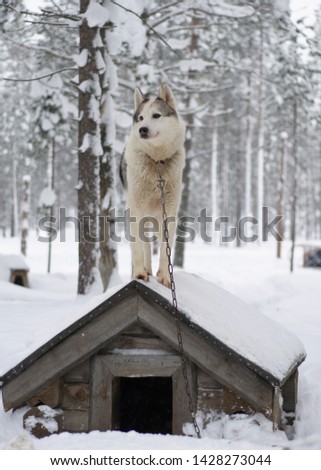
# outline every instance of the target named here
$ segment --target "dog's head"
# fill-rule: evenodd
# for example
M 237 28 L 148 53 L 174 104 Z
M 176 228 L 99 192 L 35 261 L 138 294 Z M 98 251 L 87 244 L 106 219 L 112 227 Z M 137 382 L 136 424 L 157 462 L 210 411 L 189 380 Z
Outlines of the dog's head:
M 154 98 L 150 98 L 142 93 L 139 88 L 135 88 L 135 109 L 133 129 L 136 137 L 147 142 L 151 145 L 157 146 L 162 144 L 163 141 L 170 138 L 173 133 L 173 128 L 175 128 L 174 120 L 178 121 L 178 114 L 175 99 L 171 90 L 167 83 L 160 86 L 158 97 Z

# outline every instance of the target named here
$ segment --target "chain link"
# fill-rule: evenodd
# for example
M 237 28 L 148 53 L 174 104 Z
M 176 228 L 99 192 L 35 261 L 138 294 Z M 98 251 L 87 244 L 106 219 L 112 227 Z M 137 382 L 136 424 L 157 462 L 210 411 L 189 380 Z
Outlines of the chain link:
M 163 216 L 164 237 L 166 245 L 166 252 L 168 263 L 168 270 L 170 278 L 170 286 L 172 298 L 172 305 L 174 309 L 176 326 L 177 328 L 177 336 L 178 344 L 182 365 L 182 370 L 186 392 L 188 399 L 189 410 L 192 416 L 194 429 L 198 438 L 201 438 L 201 434 L 200 429 L 197 423 L 188 377 L 186 361 L 184 354 L 183 338 L 181 328 L 181 322 L 178 310 L 178 305 L 176 293 L 176 288 L 174 276 L 174 270 L 171 258 L 171 248 L 169 242 L 169 234 L 165 198 L 165 193 L 164 189 L 165 181 L 159 173 L 158 178 L 158 184 L 160 191 Z

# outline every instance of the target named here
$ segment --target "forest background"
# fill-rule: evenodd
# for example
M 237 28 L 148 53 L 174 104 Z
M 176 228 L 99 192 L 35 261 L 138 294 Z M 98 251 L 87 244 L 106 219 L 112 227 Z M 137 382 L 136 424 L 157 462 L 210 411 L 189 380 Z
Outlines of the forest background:
M 117 265 L 117 246 L 110 237 L 115 221 L 113 209 L 120 213 L 126 207 L 118 175 L 118 167 L 132 121 L 134 88 L 138 84 L 143 91 L 157 92 L 159 85 L 166 81 L 172 88 L 187 126 L 186 141 L 186 164 L 183 177 L 183 192 L 180 214 L 197 217 L 205 207 L 213 219 L 228 217 L 220 235 L 226 235 L 245 216 L 254 216 L 258 222 L 260 242 L 262 226 L 262 207 L 268 207 L 270 220 L 278 214 L 285 216 L 277 227 L 281 237 L 292 240 L 293 250 L 298 239 L 320 240 L 321 236 L 321 74 L 321 9 L 316 7 L 314 23 L 298 14 L 294 20 L 288 0 L 208 0 L 204 2 L 187 0 L 142 1 L 130 0 L 58 0 L 38 3 L 7 0 L 0 2 L 0 102 L 1 115 L 0 136 L 0 229 L 3 236 L 21 236 L 21 252 L 28 254 L 28 234 L 31 229 L 39 230 L 39 218 L 52 216 L 61 228 L 63 217 L 76 217 L 80 221 L 78 293 L 87 293 L 100 277 L 105 290 Z M 188 244 L 176 243 L 174 264 L 183 268 Z M 244 243 L 238 236 L 230 244 L 242 247 Z M 99 224 L 98 216 L 108 217 L 108 225 Z M 277 244 L 276 255 L 282 256 L 282 241 Z M 89 232 L 96 243 L 88 243 Z M 83 223 L 87 216 L 91 227 Z M 222 244 L 219 235 L 214 243 Z M 293 270 L 293 255 L 289 267 Z

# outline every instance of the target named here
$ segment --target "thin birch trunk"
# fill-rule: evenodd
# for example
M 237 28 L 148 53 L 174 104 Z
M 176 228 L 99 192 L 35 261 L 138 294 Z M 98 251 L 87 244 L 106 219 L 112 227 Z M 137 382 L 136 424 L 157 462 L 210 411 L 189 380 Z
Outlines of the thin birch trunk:
M 259 105 L 258 128 L 258 152 L 257 175 L 257 214 L 259 233 L 258 241 L 260 242 L 262 234 L 263 224 L 262 212 L 264 196 L 264 166 L 265 126 L 265 81 L 264 58 L 265 51 L 264 38 L 264 29 L 263 20 L 260 21 L 260 48 L 259 71 L 260 78 L 259 89 Z
M 212 130 L 212 148 L 211 171 L 211 183 L 212 181 L 211 187 L 212 213 L 213 225 L 217 217 L 218 199 L 218 185 L 217 176 L 218 154 L 218 133 L 217 124 L 216 107 L 214 103 L 213 115 Z
M 252 75 L 250 72 L 248 75 L 248 90 L 247 107 L 246 130 L 246 140 L 245 163 L 245 216 L 251 216 L 252 214 L 251 196 L 252 176 L 252 151 L 253 129 L 252 104 Z
M 282 241 L 284 240 L 285 232 L 285 219 L 284 221 L 285 213 L 284 197 L 285 195 L 285 176 L 287 156 L 287 149 L 288 137 L 285 132 L 281 134 L 281 145 L 280 162 L 279 177 L 278 186 L 277 209 L 277 214 L 283 216 L 283 219 L 279 222 L 278 231 L 280 236 L 277 240 L 277 258 L 281 258 L 282 250 Z
M 292 190 L 291 219 L 291 246 L 290 267 L 290 271 L 293 272 L 294 270 L 294 258 L 296 238 L 297 210 L 297 203 L 298 169 L 298 155 L 297 148 L 298 144 L 297 139 L 297 119 L 298 117 L 297 100 L 295 96 L 293 106 L 293 159 L 294 173 Z
M 13 145 L 13 150 L 12 173 L 12 201 L 11 224 L 11 237 L 13 237 L 17 236 L 18 230 L 18 207 L 17 184 L 17 150 L 15 142 Z
M 51 147 L 49 150 L 48 173 L 48 186 L 54 193 L 55 187 L 55 140 L 53 137 L 51 143 Z M 51 272 L 52 250 L 52 243 L 49 239 L 48 248 L 47 273 Z M 54 212 L 54 205 L 53 203 L 50 207 L 49 212 L 50 217 L 52 221 L 52 219 Z

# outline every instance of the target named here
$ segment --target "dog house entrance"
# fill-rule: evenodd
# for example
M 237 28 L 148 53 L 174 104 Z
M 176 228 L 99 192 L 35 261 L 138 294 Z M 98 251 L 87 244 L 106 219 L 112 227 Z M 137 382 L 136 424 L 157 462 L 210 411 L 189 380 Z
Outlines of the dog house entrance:
M 159 377 L 137 378 L 120 377 L 113 380 L 113 428 L 126 432 L 132 430 L 142 433 L 147 433 L 172 434 L 172 381 L 171 377 Z
M 21 275 L 16 275 L 14 279 L 14 284 L 21 286 L 25 286 L 24 285 L 23 279 Z

